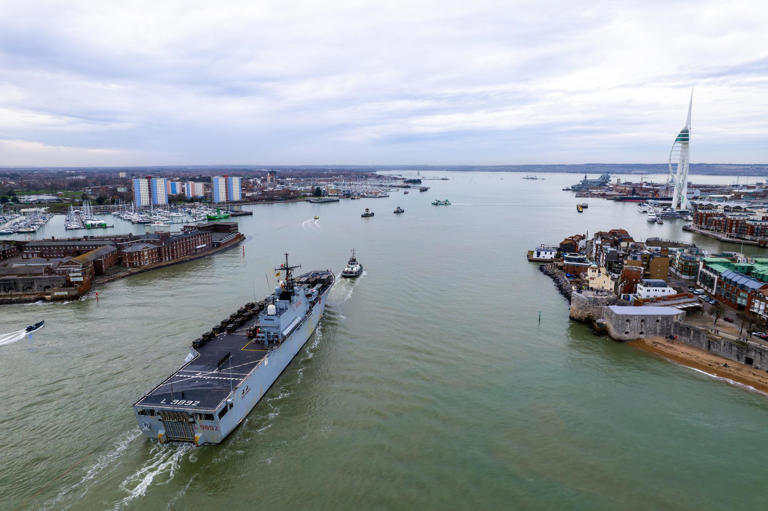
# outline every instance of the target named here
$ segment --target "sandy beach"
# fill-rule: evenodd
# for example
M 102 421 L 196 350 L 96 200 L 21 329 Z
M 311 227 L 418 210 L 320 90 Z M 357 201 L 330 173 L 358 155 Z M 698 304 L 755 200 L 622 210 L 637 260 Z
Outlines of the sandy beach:
M 653 337 L 634 341 L 626 343 L 641 350 L 655 354 L 680 364 L 745 385 L 749 386 L 762 393 L 768 395 L 768 373 L 740 363 L 719 357 L 705 351 L 677 342 L 658 337 Z

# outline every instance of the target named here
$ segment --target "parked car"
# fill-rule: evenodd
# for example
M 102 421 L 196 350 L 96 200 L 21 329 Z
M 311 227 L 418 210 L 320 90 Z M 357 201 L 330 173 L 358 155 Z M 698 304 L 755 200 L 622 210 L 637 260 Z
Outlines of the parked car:
M 705 294 L 705 291 L 703 289 L 699 288 L 698 288 L 694 290 L 693 289 L 693 294 L 697 295 L 701 295 Z
M 710 298 L 707 299 L 708 303 L 712 305 L 716 305 L 718 303 L 716 299 L 710 297 Z
M 694 292 L 696 288 L 692 286 L 688 286 L 688 288 L 687 288 L 689 292 Z
M 764 332 L 752 332 L 752 334 L 750 335 L 758 337 L 762 339 L 768 339 L 768 333 Z
M 734 319 L 726 316 L 727 317 L 723 317 L 723 320 L 730 323 L 734 323 Z

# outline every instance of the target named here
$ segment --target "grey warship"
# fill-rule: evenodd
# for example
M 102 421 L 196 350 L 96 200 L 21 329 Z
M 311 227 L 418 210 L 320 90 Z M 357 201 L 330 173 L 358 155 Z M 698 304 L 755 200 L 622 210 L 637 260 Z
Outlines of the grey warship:
M 199 445 L 220 443 L 242 422 L 315 331 L 324 310 L 327 293 L 336 279 L 332 271 L 312 271 L 294 278 L 293 271 L 301 266 L 290 266 L 285 253 L 285 263 L 274 269 L 285 276 L 270 296 L 261 301 L 248 303 L 193 343 L 191 352 L 183 366 L 142 397 L 133 405 L 135 417 L 143 434 L 162 443 L 176 441 L 193 443 Z

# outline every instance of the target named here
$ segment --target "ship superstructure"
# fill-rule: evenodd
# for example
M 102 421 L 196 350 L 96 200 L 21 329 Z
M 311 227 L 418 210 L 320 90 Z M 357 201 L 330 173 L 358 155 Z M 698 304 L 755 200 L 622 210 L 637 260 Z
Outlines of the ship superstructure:
M 161 442 L 174 441 L 192 442 L 198 445 L 219 443 L 229 435 L 254 407 L 314 332 L 324 311 L 326 294 L 336 279 L 331 271 L 313 271 L 294 278 L 293 271 L 300 266 L 289 266 L 287 253 L 285 263 L 276 269 L 283 278 L 272 295 L 261 301 L 248 303 L 193 343 L 192 351 L 185 364 L 134 404 L 134 412 L 142 433 Z

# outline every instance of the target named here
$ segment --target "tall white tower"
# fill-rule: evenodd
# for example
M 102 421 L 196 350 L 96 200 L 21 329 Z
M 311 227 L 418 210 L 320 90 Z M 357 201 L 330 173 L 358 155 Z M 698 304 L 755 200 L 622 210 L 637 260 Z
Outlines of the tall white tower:
M 692 90 L 687 117 L 685 125 L 676 137 L 669 154 L 669 158 L 668 162 L 670 174 L 670 181 L 674 183 L 674 191 L 672 199 L 672 208 L 675 210 L 684 210 L 690 208 L 687 197 L 689 164 L 690 156 L 689 149 L 691 126 Z

